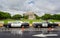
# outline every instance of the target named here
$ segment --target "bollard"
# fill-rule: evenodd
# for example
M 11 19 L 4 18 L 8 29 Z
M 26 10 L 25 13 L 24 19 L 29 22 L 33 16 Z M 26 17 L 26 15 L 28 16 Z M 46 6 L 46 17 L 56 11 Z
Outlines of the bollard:
M 32 24 L 30 24 L 30 27 L 32 27 Z
M 33 31 L 33 27 L 31 23 L 30 25 L 30 30 L 28 31 Z

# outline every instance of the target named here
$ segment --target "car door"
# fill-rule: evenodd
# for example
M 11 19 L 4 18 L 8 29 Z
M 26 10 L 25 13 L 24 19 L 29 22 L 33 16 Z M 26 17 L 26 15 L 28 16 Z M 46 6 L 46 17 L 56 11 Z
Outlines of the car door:
M 42 27 L 48 27 L 48 23 L 44 22 L 42 23 Z
M 15 22 L 11 24 L 11 27 L 21 27 L 21 23 Z

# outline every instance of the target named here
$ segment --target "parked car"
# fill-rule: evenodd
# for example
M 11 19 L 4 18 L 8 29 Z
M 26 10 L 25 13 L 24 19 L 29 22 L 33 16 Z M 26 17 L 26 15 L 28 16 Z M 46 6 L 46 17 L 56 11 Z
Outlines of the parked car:
M 59 25 L 55 23 L 46 22 L 36 23 L 36 22 L 32 24 L 34 28 L 39 28 L 37 27 L 41 28 L 45 27 L 44 28 L 50 27 L 54 28 L 52 27 L 55 27 Z
M 20 27 L 24 26 L 25 27 L 29 27 L 29 23 L 25 22 L 10 22 L 12 23 L 4 24 L 4 27 L 10 28 L 13 27 Z

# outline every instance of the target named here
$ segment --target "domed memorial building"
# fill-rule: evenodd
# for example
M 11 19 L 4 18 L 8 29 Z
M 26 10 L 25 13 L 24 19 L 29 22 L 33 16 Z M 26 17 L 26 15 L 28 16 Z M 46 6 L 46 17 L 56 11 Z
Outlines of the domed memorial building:
M 35 17 L 34 12 L 27 12 L 23 14 L 26 16 L 28 16 L 28 19 L 35 19 Z

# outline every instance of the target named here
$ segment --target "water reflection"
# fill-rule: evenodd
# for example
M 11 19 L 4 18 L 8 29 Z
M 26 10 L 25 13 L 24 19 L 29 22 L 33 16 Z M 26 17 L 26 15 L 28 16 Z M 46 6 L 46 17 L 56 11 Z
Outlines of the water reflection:
M 3 32 L 0 32 L 0 38 L 42 38 L 43 36 L 47 36 L 47 37 L 44 37 L 44 38 L 60 38 L 60 31 L 54 31 L 52 32 L 53 34 L 58 34 L 58 36 L 55 36 L 55 35 L 54 36 L 53 35 L 50 37 L 49 34 L 44 34 L 39 36 L 39 37 L 36 37 L 36 34 L 41 34 L 41 31 L 24 31 L 22 32 L 22 30 L 19 29 L 14 29 L 10 31 L 3 31 Z M 34 34 L 35 36 L 33 36 Z M 40 36 L 42 36 L 42 37 L 40 37 Z M 48 36 L 49 36 L 49 37 Z
M 15 34 L 22 35 L 23 33 L 23 31 L 22 30 L 14 29 L 16 30 L 13 30 L 12 29 L 11 34 L 17 35 Z

